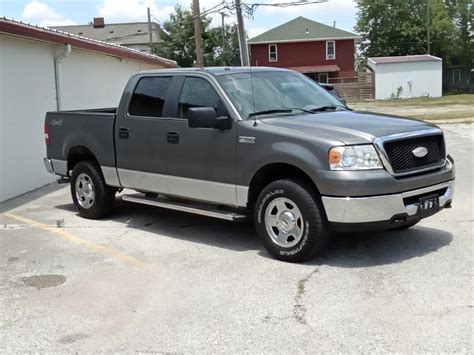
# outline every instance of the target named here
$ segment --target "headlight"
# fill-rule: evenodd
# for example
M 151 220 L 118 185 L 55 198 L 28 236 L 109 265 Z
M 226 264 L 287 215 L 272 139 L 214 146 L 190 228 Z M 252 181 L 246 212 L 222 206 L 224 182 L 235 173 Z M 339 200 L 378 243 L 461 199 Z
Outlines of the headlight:
M 353 146 L 346 146 L 334 147 L 329 150 L 329 162 L 331 170 L 358 170 L 381 169 L 383 168 L 382 163 L 373 145 L 355 145 Z

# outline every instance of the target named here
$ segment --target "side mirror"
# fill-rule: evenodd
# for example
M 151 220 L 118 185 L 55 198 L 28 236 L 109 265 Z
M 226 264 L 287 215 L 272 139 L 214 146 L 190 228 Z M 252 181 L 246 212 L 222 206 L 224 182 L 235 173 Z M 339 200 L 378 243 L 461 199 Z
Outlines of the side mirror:
M 189 128 L 213 128 L 223 130 L 231 128 L 232 122 L 230 118 L 225 116 L 221 117 L 217 117 L 215 109 L 211 107 L 193 107 L 188 109 L 187 113 L 188 123 Z
M 339 93 L 335 88 L 333 85 L 327 84 L 320 84 L 321 88 L 322 87 L 332 95 L 340 101 L 346 106 L 347 106 L 347 102 L 346 101 Z

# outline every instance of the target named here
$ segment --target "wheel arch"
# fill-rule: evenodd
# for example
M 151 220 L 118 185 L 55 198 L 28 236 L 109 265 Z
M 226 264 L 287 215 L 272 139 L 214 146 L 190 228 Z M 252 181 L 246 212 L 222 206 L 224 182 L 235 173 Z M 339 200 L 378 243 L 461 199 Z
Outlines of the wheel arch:
M 92 160 L 94 161 L 100 166 L 99 162 L 95 155 L 91 150 L 86 147 L 82 145 L 77 145 L 70 148 L 67 155 L 67 168 L 68 172 L 74 169 L 75 165 L 81 161 Z
M 301 181 L 310 188 L 317 198 L 320 196 L 319 191 L 315 183 L 309 174 L 299 167 L 288 163 L 279 162 L 269 163 L 263 166 L 256 171 L 251 180 L 248 193 L 247 207 L 252 210 L 260 192 L 264 187 L 273 182 L 282 179 L 293 179 Z

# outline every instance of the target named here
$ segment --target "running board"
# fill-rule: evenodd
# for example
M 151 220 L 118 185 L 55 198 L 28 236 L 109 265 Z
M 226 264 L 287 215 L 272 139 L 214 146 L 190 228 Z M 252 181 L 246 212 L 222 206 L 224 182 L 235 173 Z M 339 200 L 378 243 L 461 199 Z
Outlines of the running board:
M 221 210 L 214 206 L 206 204 L 194 202 L 180 202 L 161 197 L 154 198 L 148 197 L 138 193 L 139 194 L 125 195 L 122 196 L 122 200 L 130 202 L 148 205 L 158 207 L 179 211 L 217 218 L 232 221 L 237 221 L 245 219 L 247 216 L 243 214 L 229 211 Z

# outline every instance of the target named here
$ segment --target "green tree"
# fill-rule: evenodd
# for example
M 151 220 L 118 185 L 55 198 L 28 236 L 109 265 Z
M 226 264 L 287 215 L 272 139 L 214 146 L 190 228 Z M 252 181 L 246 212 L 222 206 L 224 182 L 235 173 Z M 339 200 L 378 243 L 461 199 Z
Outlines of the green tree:
M 474 43 L 472 35 L 470 34 L 474 32 L 473 10 L 474 6 L 472 0 L 456 0 L 452 6 L 452 15 L 455 21 L 456 27 L 456 34 L 455 32 L 457 54 L 453 61 L 457 64 L 465 65 L 468 69 L 472 69 L 473 65 L 474 47 Z
M 402 1 L 398 0 L 358 0 L 358 13 L 357 17 L 356 30 L 362 37 L 360 44 L 360 50 L 365 57 L 417 54 L 426 52 L 425 31 L 422 21 L 420 6 L 417 5 L 417 1 L 407 0 Z
M 431 48 L 431 54 L 442 58 L 447 65 L 451 62 L 456 49 L 453 45 L 456 41 L 456 30 L 455 23 L 450 15 L 444 0 L 426 0 L 430 2 L 430 10 L 431 14 L 430 18 Z
M 237 27 L 235 26 L 225 25 L 223 33 L 222 27 L 217 27 L 210 29 L 209 34 L 210 36 L 214 36 L 215 50 L 214 56 L 205 56 L 206 65 L 223 66 L 238 66 L 241 64 L 240 59 L 240 54 Z
M 162 35 L 162 42 L 158 43 L 153 46 L 153 53 L 176 61 L 182 67 L 191 67 L 194 65 L 196 58 L 193 17 L 191 10 L 182 8 L 181 6 L 177 5 L 174 12 L 171 14 L 169 19 L 163 23 L 163 28 L 167 33 Z M 235 40 L 236 32 L 231 26 L 225 26 L 225 41 L 223 41 L 222 27 L 210 27 L 211 18 L 203 16 L 202 20 L 202 25 L 203 31 L 202 38 L 204 57 L 204 62 L 206 66 L 226 65 L 239 65 L 240 61 L 239 57 L 238 44 Z
M 360 50 L 365 57 L 376 56 L 408 55 L 426 53 L 427 49 L 427 6 L 430 6 L 430 33 L 431 53 L 439 56 L 448 61 L 453 50 L 453 42 L 455 38 L 455 25 L 444 0 L 362 0 L 358 0 L 358 11 L 356 29 L 362 36 Z

